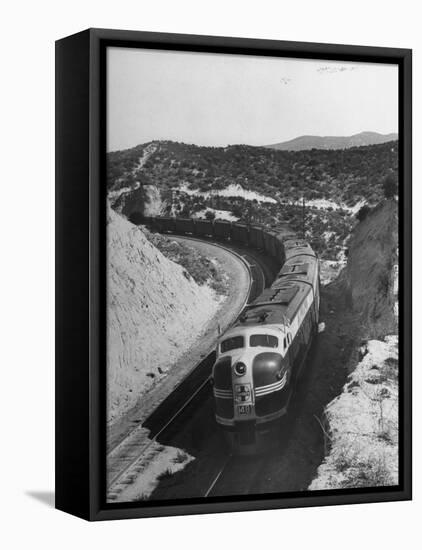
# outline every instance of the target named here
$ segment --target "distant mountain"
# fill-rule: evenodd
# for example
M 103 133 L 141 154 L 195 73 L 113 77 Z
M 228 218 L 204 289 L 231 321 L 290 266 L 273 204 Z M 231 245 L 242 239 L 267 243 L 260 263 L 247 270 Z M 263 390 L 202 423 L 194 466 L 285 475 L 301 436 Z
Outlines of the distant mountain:
M 297 151 L 311 149 L 345 149 L 353 147 L 379 144 L 399 139 L 397 133 L 383 134 L 368 131 L 349 136 L 301 136 L 291 140 L 266 146 L 268 148 L 280 150 Z

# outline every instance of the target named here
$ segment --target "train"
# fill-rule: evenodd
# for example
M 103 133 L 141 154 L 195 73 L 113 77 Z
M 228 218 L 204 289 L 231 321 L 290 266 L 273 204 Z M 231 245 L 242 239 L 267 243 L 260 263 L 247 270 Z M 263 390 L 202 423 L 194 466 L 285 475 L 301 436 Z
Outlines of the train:
M 276 431 L 287 412 L 314 338 L 318 332 L 320 298 L 319 283 L 319 265 L 317 256 L 306 241 L 297 239 L 284 240 L 284 263 L 272 285 L 250 304 L 244 310 L 232 327 L 218 340 L 216 352 L 216 359 L 212 374 L 216 421 L 223 429 L 232 451 L 241 454 L 249 454 L 267 450 L 277 443 Z
M 318 257 L 308 242 L 298 237 L 286 226 L 273 231 L 259 226 L 232 222 L 156 217 L 144 219 L 143 223 L 160 232 L 182 234 L 233 242 L 265 251 L 278 265 L 279 270 L 273 283 L 258 297 L 246 306 L 232 326 L 218 339 L 211 379 L 213 390 L 216 423 L 221 427 L 232 452 L 238 454 L 254 454 L 271 448 L 277 440 L 275 436 L 280 423 L 287 413 L 293 395 L 301 376 L 309 350 L 318 331 L 320 300 L 320 281 Z

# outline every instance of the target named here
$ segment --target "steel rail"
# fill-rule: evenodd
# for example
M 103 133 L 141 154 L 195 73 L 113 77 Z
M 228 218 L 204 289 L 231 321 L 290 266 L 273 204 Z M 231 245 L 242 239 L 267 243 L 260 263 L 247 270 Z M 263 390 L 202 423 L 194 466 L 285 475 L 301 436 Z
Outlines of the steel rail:
M 208 488 L 204 493 L 204 497 L 208 497 L 221 477 L 228 464 L 232 459 L 232 455 L 229 455 L 216 475 L 214 476 L 212 481 Z

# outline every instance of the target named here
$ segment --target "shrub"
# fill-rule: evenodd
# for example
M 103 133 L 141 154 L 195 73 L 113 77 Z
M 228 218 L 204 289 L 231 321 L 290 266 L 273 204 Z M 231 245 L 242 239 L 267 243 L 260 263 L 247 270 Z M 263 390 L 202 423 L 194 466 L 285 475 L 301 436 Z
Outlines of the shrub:
M 371 210 L 369 206 L 367 205 L 363 205 L 365 206 L 362 206 L 356 215 L 356 217 L 361 223 L 367 217 Z
M 187 461 L 188 457 L 188 456 L 185 452 L 181 451 L 178 451 L 176 457 L 175 456 L 172 462 L 175 464 L 181 464 Z
M 215 219 L 216 216 L 214 211 L 210 210 L 207 210 L 205 214 L 205 217 L 206 219 L 211 221 Z
M 173 474 L 173 472 L 172 470 L 168 468 L 157 476 L 157 480 L 161 481 L 162 480 L 170 478 Z
M 390 199 L 394 197 L 394 196 L 398 194 L 398 184 L 397 179 L 393 173 L 389 173 L 384 179 L 382 185 L 385 198 Z
M 364 461 L 360 461 L 352 468 L 348 472 L 347 479 L 343 484 L 343 488 L 372 487 L 380 487 L 392 485 L 392 477 L 385 463 L 384 457 L 380 457 L 376 459 Z

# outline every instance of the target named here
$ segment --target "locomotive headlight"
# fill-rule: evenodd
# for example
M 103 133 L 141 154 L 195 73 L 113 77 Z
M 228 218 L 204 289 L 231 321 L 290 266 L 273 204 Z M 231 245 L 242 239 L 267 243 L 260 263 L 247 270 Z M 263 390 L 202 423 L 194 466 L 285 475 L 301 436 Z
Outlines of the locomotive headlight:
M 244 363 L 240 362 L 239 362 L 235 364 L 234 371 L 237 376 L 243 376 L 246 372 L 246 366 Z

